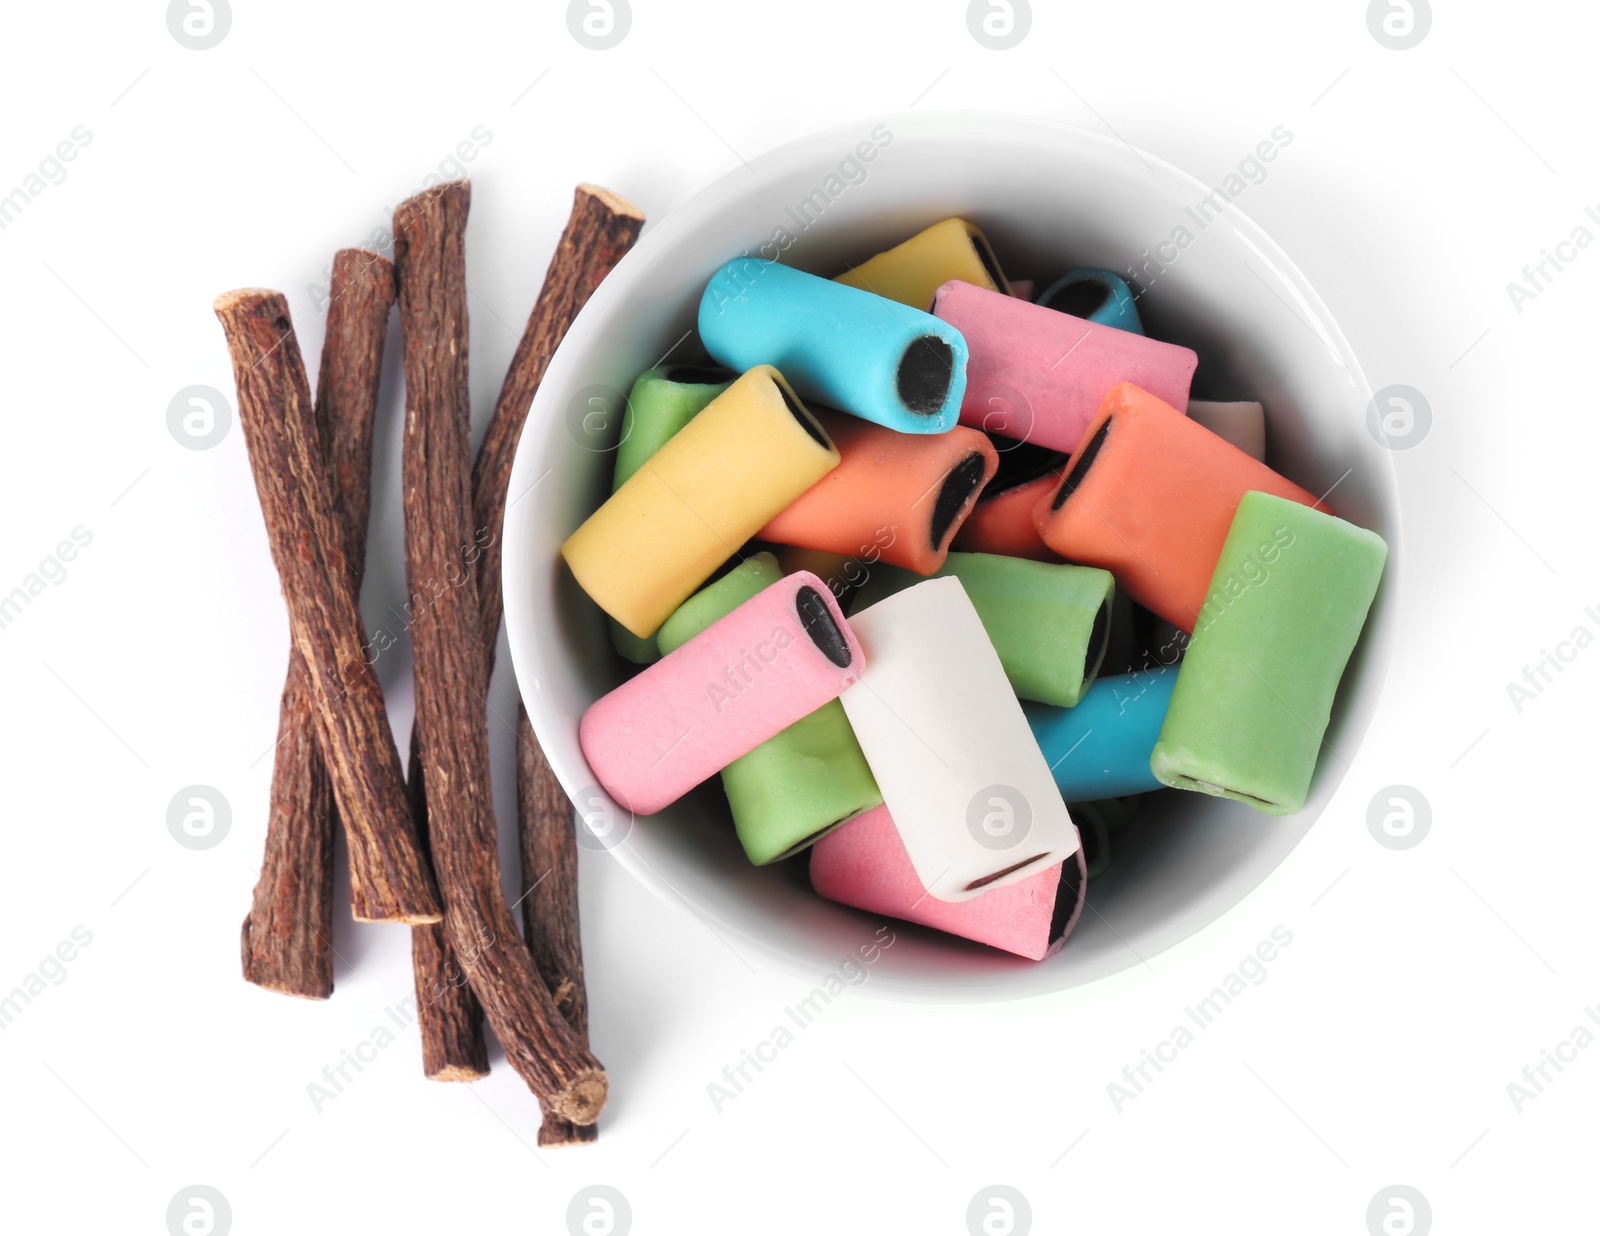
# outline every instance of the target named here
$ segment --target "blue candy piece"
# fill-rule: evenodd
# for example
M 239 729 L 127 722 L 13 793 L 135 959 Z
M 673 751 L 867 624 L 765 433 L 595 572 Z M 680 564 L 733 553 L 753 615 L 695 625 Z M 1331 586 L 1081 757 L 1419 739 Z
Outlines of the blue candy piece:
M 1108 326 L 1142 335 L 1144 332 L 1133 296 L 1127 283 L 1113 271 L 1097 268 L 1074 268 L 1048 287 L 1035 301 L 1039 305 Z
M 901 432 L 913 434 L 943 434 L 956 426 L 966 382 L 967 346 L 959 331 L 930 314 L 865 291 L 761 259 L 740 257 L 721 268 L 709 281 L 699 306 L 698 326 L 704 348 L 720 363 L 740 372 L 759 364 L 772 364 L 801 396 Z
M 1151 753 L 1158 739 L 1178 676 L 1176 665 L 1097 679 L 1074 708 L 1064 708 L 1024 700 L 1021 706 L 1063 796 L 1069 803 L 1142 793 L 1162 786 L 1151 770 Z

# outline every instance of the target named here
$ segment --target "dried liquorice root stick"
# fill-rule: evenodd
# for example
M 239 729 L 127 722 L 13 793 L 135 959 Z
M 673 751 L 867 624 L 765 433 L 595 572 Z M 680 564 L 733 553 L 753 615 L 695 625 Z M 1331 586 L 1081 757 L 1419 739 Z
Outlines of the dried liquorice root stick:
M 502 609 L 500 535 L 513 456 L 534 395 L 557 346 L 592 293 L 637 240 L 645 219 L 637 207 L 604 189 L 581 183 L 575 191 L 572 210 L 504 381 L 474 467 L 473 484 L 475 535 L 483 550 L 476 567 L 488 673 L 492 673 Z M 427 1076 L 444 1079 L 462 1076 L 484 1055 L 480 1012 L 470 987 L 459 981 L 460 963 L 450 954 L 444 931 L 437 927 L 420 927 L 413 931 L 413 957 Z M 573 1126 L 546 1112 L 546 1126 L 554 1119 L 568 1129 L 585 1129 L 593 1141 L 593 1126 Z M 414 732 L 412 768 L 417 768 Z M 541 755 L 538 763 L 550 777 Z
M 484 1037 L 482 1010 L 451 947 L 446 926 L 441 922 L 412 928 L 412 954 L 424 1072 L 429 1079 L 439 1081 L 474 1081 L 488 1075 L 490 1069 Z M 408 785 L 415 819 L 425 838 L 428 825 L 425 779 L 420 752 L 418 728 L 413 727 L 408 767 Z
M 279 734 L 270 790 L 268 824 L 262 864 L 250 907 L 241 927 L 242 972 L 245 980 L 272 991 L 312 999 L 327 999 L 333 991 L 332 911 L 335 810 L 330 782 L 318 748 L 311 695 L 299 656 L 291 649 L 290 667 L 280 700 Z
M 575 191 L 573 208 L 501 390 L 473 468 L 474 527 L 487 548 L 478 564 L 479 596 L 491 665 L 502 615 L 501 566 L 501 536 L 512 464 L 529 408 L 555 350 L 589 297 L 638 239 L 645 217 L 635 205 L 598 186 L 580 184 Z
M 413 970 L 425 1077 L 439 1081 L 473 1081 L 489 1074 L 481 1005 L 466 980 L 463 965 L 455 956 L 445 924 L 420 925 L 412 929 Z M 414 815 L 420 829 L 428 828 L 427 802 L 418 728 L 413 727 L 407 777 Z
M 509 1060 L 543 1103 L 577 1123 L 593 1123 L 604 1105 L 608 1088 L 605 1072 L 558 1012 L 518 934 L 501 889 L 489 766 L 485 698 L 487 670 L 474 565 L 476 556 L 471 499 L 464 232 L 471 191 L 464 181 L 437 186 L 401 204 L 395 214 L 407 411 L 402 463 L 407 569 L 419 733 L 433 864 L 444 896 L 447 937 Z
M 244 978 L 269 990 L 315 999 L 327 998 L 333 991 L 332 911 L 335 811 L 331 787 L 316 739 L 316 724 L 305 665 L 293 645 L 282 698 L 263 861 L 252 904 L 240 930 Z M 344 560 L 359 595 L 371 491 L 372 438 L 388 315 L 395 298 L 393 265 L 377 253 L 346 248 L 335 253 L 332 268 L 332 295 L 313 411 L 342 527 Z
M 525 934 L 534 962 L 568 1024 L 587 1043 L 588 1020 L 579 923 L 577 854 L 573 816 L 573 807 L 542 754 L 524 708 L 518 706 L 517 784 L 521 868 L 524 888 L 523 907 Z M 537 1139 L 541 1146 L 587 1143 L 596 1140 L 596 1125 L 576 1125 L 546 1108 Z
M 486 643 L 492 663 L 501 617 L 501 536 L 513 457 L 532 401 L 555 349 L 592 293 L 638 239 L 645 219 L 637 207 L 603 188 L 582 183 L 576 188 L 571 214 L 499 396 L 474 467 L 475 522 L 479 535 L 490 542 L 479 562 L 478 577 Z M 535 963 L 568 1023 L 587 1044 L 587 1009 L 578 926 L 577 871 L 572 806 L 546 762 L 520 703 L 517 729 L 518 807 L 525 935 Z M 597 1126 L 577 1125 L 546 1107 L 537 1141 L 546 1146 L 593 1142 Z
M 489 1065 L 482 1027 L 482 1008 L 467 982 L 465 969 L 452 950 L 444 923 L 417 926 L 412 929 L 412 955 L 425 1077 L 439 1081 L 473 1081 L 488 1075 Z M 413 728 L 408 783 L 415 821 L 425 834 L 428 824 L 425 778 L 418 742 L 418 730 Z
M 213 303 L 228 343 L 238 390 L 240 417 L 270 545 L 288 607 L 293 642 L 305 664 L 321 750 L 350 846 L 353 914 L 364 921 L 429 922 L 441 918 L 439 900 L 414 832 L 398 753 L 389 729 L 382 689 L 365 658 L 361 617 L 345 561 L 343 540 L 301 356 L 284 297 L 275 291 L 247 289 L 223 294 Z

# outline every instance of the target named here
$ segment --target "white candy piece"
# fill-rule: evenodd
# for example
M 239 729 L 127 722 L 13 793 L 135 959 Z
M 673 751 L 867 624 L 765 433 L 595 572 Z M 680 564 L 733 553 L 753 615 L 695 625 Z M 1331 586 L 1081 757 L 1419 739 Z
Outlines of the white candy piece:
M 1075 854 L 1080 845 L 1077 831 L 974 607 L 958 578 L 929 579 L 867 608 L 849 619 L 865 655 L 861 677 L 840 698 L 920 881 L 933 897 L 956 903 L 1028 877 Z

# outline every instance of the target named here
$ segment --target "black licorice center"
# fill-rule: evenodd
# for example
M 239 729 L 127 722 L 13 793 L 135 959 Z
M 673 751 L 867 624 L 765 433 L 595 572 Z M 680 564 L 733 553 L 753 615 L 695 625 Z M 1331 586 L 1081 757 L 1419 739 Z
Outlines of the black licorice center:
M 897 374 L 897 392 L 901 401 L 910 411 L 923 415 L 932 415 L 940 411 L 948 394 L 953 374 L 954 358 L 952 349 L 945 340 L 934 335 L 923 335 L 914 340 L 907 348 L 899 364 Z
M 935 553 L 939 550 L 949 533 L 953 523 L 983 479 L 986 458 L 979 452 L 970 452 L 946 476 L 936 500 L 930 527 L 930 543 Z
M 1011 439 L 991 432 L 988 436 L 996 448 L 999 462 L 996 474 L 985 487 L 977 501 L 984 503 L 1022 486 L 1030 484 L 1053 472 L 1059 475 L 1068 458 L 1066 453 L 1042 447 L 1030 442 Z
M 805 429 L 810 436 L 826 449 L 832 450 L 832 445 L 820 426 L 793 394 L 784 382 L 775 380 L 774 384 L 780 392 L 787 408 L 794 417 Z
M 735 376 L 731 372 L 717 368 L 684 365 L 669 368 L 664 375 L 664 380 L 675 384 L 688 385 L 723 385 Z
M 1270 810 L 1278 805 L 1271 800 L 1266 799 L 1201 779 L 1179 773 L 1169 785 L 1175 788 L 1191 789 L 1215 796 L 1224 797 Z
M 835 665 L 846 669 L 851 663 L 851 653 L 847 642 L 822 596 L 810 585 L 803 585 L 796 592 L 795 601 L 796 612 L 808 636 L 816 647 Z
M 1083 881 L 1083 876 L 1074 855 L 1064 861 L 1053 907 L 1048 937 L 1050 943 L 1057 941 L 1064 933 L 1076 907 Z
M 851 815 L 847 815 L 831 822 L 803 838 L 778 856 L 773 862 L 781 862 L 800 853 L 850 819 L 855 817 Z
M 1073 494 L 1083 481 L 1105 441 L 1112 423 L 1108 418 L 1094 435 L 1073 466 L 1055 495 L 1050 508 L 1052 512 L 1059 511 L 1069 497 Z
M 964 891 L 972 891 L 987 886 L 1011 873 L 1018 871 L 1046 857 L 1049 852 L 1041 852 L 1001 870 L 979 878 L 966 885 Z
M 1104 656 L 1108 644 L 1110 619 L 1113 601 L 1109 594 L 1098 610 L 1094 619 L 1085 655 L 1084 676 L 1086 680 L 1097 671 Z
M 1107 304 L 1113 294 L 1110 286 L 1100 279 L 1086 278 L 1068 285 L 1052 298 L 1046 307 L 1081 318 L 1088 318 Z
M 982 236 L 975 234 L 969 234 L 969 238 L 981 264 L 993 283 L 995 289 L 1005 292 L 1009 289 L 1009 283 L 1000 268 L 995 254 Z

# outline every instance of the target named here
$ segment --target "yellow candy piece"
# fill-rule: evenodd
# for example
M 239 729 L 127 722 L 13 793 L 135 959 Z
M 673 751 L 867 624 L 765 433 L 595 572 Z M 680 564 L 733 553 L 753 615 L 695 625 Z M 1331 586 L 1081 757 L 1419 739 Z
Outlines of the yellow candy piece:
M 640 638 L 648 637 L 725 561 L 770 520 L 835 467 L 841 458 L 818 422 L 772 365 L 759 365 L 747 371 L 647 460 L 562 546 L 562 554 L 581 586 L 603 610 Z
M 837 276 L 835 281 L 871 292 L 925 311 L 930 309 L 936 289 L 947 281 L 958 280 L 1010 295 L 1010 287 L 984 235 L 974 224 L 959 218 L 949 218 L 926 229 L 906 241 Z

